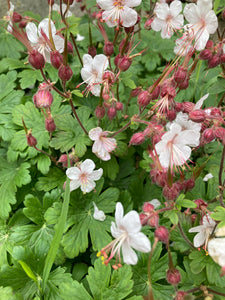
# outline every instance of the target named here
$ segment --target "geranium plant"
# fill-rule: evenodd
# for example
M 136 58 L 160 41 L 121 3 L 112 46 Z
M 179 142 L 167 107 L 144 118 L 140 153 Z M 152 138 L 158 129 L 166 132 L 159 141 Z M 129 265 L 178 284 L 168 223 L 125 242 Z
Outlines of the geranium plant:
M 43 19 L 29 10 L 22 15 L 17 12 L 16 4 L 6 0 L 8 9 L 0 23 L 0 157 L 0 298 L 6 300 L 16 299 L 83 300 L 120 299 L 141 300 L 224 299 L 225 276 L 225 204 L 224 200 L 225 180 L 224 168 L 225 152 L 225 29 L 225 3 L 221 0 L 173 1 L 121 0 L 45 0 L 50 13 Z M 82 17 L 76 17 L 70 10 L 73 5 L 82 11 Z

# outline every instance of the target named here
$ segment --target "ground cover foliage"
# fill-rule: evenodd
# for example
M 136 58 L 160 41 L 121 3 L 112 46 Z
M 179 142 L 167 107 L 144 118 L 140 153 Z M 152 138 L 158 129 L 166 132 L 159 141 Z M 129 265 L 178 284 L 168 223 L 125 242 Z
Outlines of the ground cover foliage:
M 134 14 L 135 24 L 125 26 L 129 20 L 120 18 L 110 27 L 111 18 L 104 15 L 105 7 L 102 1 L 77 1 L 83 14 L 80 18 L 67 14 L 72 1 L 55 1 L 59 8 L 50 12 L 49 16 L 54 23 L 57 33 L 47 18 L 46 25 L 51 34 L 40 31 L 38 42 L 29 39 L 28 24 L 40 24 L 41 18 L 28 10 L 21 17 L 9 1 L 9 8 L 0 24 L 0 261 L 0 298 L 6 300 L 27 299 L 66 300 L 70 298 L 83 300 L 94 299 L 166 300 L 173 299 L 224 299 L 225 275 L 224 239 L 225 213 L 224 195 L 225 181 L 224 168 L 225 146 L 224 110 L 225 88 L 225 78 L 224 1 L 214 1 L 214 11 L 220 25 L 210 41 L 201 48 L 197 43 L 201 37 L 194 29 L 186 47 L 187 53 L 174 53 L 174 47 L 188 29 L 183 27 L 175 29 L 161 27 L 161 33 L 156 31 L 157 8 L 166 4 L 144 0 L 134 7 L 137 1 L 133 1 L 133 6 L 139 17 Z M 134 210 L 140 214 L 141 233 L 150 241 L 149 251 L 129 243 L 135 235 L 127 229 L 130 225 L 118 218 L 119 210 L 118 202 L 122 204 L 125 214 Z M 104 257 L 104 248 L 116 237 L 111 227 L 113 221 L 121 231 L 130 234 L 125 243 L 138 251 L 132 258 L 137 257 L 137 263 L 124 263 L 131 258 L 131 252 L 125 251 L 122 244 L 112 244 L 115 257 Z M 81 168 L 91 160 L 102 175 L 97 178 L 97 173 Z M 61 36 L 62 50 L 57 49 L 55 37 Z M 72 167 L 73 172 L 80 172 L 79 178 L 68 171 Z M 95 64 L 91 59 L 104 53 Z M 162 35 L 164 30 L 168 30 L 169 38 Z M 41 52 L 41 39 L 46 48 Z M 215 242 L 219 253 L 212 250 Z M 120 1 L 113 6 L 125 5 Z M 187 16 L 184 24 L 190 23 Z M 45 3 L 51 8 L 50 0 Z M 187 5 L 184 0 L 182 10 Z M 122 246 L 123 255 L 119 255 Z

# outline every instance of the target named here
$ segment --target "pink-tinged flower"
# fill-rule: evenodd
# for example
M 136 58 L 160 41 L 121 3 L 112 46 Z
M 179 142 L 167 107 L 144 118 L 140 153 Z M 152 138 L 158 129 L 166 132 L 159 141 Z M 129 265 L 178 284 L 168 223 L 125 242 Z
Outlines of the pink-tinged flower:
M 83 67 L 81 70 L 81 76 L 84 81 L 84 82 L 88 84 L 87 89 L 87 90 L 91 91 L 92 94 L 96 96 L 100 96 L 101 86 L 103 75 L 108 66 L 108 59 L 105 55 L 101 54 L 97 55 L 93 58 L 89 54 L 85 54 L 83 57 Z
M 210 236 L 215 229 L 216 223 L 208 214 L 204 216 L 202 220 L 202 225 L 197 226 L 190 229 L 189 232 L 197 232 L 197 233 L 194 238 L 193 243 L 194 241 L 194 246 L 198 248 L 199 247 L 203 245 L 208 243 L 209 236 Z
M 208 252 L 210 256 L 211 256 L 214 261 L 222 267 L 224 267 L 225 265 L 225 250 L 224 252 L 225 246 L 225 238 L 213 238 L 215 239 L 211 239 L 208 243 Z
M 192 42 L 194 38 L 194 36 L 192 32 L 185 31 L 182 37 L 176 40 L 175 42 L 176 46 L 174 48 L 174 53 L 179 56 L 184 56 L 188 55 L 188 54 L 193 52 L 194 49 L 192 45 Z
M 154 12 L 156 16 L 153 21 L 151 25 L 152 29 L 155 31 L 161 31 L 161 35 L 163 39 L 168 39 L 172 36 L 175 31 L 181 29 L 183 25 L 184 20 L 182 15 L 180 13 L 182 10 L 182 4 L 180 1 L 176 0 L 169 5 L 166 3 L 158 3 L 155 8 Z
M 111 229 L 112 236 L 116 239 L 113 241 L 98 253 L 98 256 L 103 255 L 105 259 L 104 263 L 107 265 L 112 258 L 116 255 L 116 265 L 113 266 L 115 269 L 121 266 L 121 252 L 122 250 L 123 259 L 124 263 L 133 265 L 137 264 L 138 259 L 137 255 L 133 249 L 146 253 L 150 251 L 151 247 L 149 239 L 141 232 L 140 232 L 142 227 L 138 213 L 135 211 L 131 211 L 124 216 L 124 210 L 122 205 L 119 201 L 116 205 L 115 219 L 116 223 L 112 222 Z M 106 255 L 110 252 L 109 258 L 108 255 Z
M 136 11 L 131 8 L 135 7 L 141 4 L 141 0 L 97 0 L 97 4 L 105 11 L 102 14 L 102 19 L 105 20 L 106 24 L 110 27 L 118 26 L 121 25 L 124 27 L 130 27 L 135 25 L 137 21 L 138 17 L 138 15 Z
M 56 33 L 56 29 L 54 24 L 52 20 L 51 23 L 51 29 L 52 37 L 54 45 L 53 46 L 50 40 L 49 29 L 49 20 L 50 19 L 46 18 L 45 19 L 41 21 L 37 27 L 33 22 L 29 22 L 26 27 L 26 30 L 27 36 L 32 46 L 42 54 L 47 62 L 50 62 L 50 51 L 54 49 L 61 53 L 63 52 L 64 48 L 64 39 L 58 35 Z
M 80 164 L 76 167 L 72 167 L 68 169 L 67 169 L 66 173 L 67 177 L 71 180 L 70 185 L 70 191 L 72 191 L 80 187 L 83 193 L 88 193 L 94 189 L 96 185 L 95 182 L 96 181 L 100 179 L 103 173 L 103 169 L 101 168 L 97 170 L 94 171 L 95 165 L 93 161 L 89 159 L 86 159 L 85 161 Z
M 93 218 L 96 220 L 100 221 L 104 221 L 106 217 L 103 211 L 98 209 L 98 208 L 94 202 L 93 203 L 94 207 L 94 211 Z
M 105 131 L 101 131 L 103 130 L 99 127 L 95 128 L 94 128 L 89 131 L 89 138 L 94 141 L 93 147 L 92 148 L 92 152 L 96 154 L 96 156 L 103 160 L 103 161 L 107 161 L 111 159 L 110 153 L 116 148 L 117 144 L 115 139 L 113 138 L 108 138 L 107 136 L 109 132 Z
M 186 25 L 187 30 L 192 32 L 194 36 L 195 40 L 194 48 L 199 51 L 204 49 L 209 38 L 209 35 L 214 33 L 217 30 L 218 24 L 217 18 L 215 13 L 212 9 L 212 0 L 197 0 L 197 4 L 191 3 L 186 5 L 184 9 L 184 15 L 189 24 Z
M 197 142 L 197 139 L 193 140 L 193 136 L 194 132 L 193 130 L 182 130 L 182 127 L 178 124 L 175 123 L 170 126 L 170 130 L 163 135 L 161 141 L 156 144 L 155 147 L 156 151 L 159 156 L 159 160 L 161 164 L 161 166 L 166 168 L 170 167 L 171 169 L 175 166 L 180 166 L 184 164 L 190 158 L 191 154 L 191 150 L 190 145 L 193 145 L 193 141 Z M 200 133 L 196 133 L 200 137 Z M 197 146 L 197 143 L 194 145 Z M 199 145 L 199 139 L 198 142 Z
M 207 182 L 208 180 L 214 177 L 211 173 L 208 173 L 208 174 L 204 176 L 203 181 Z
M 13 24 L 12 19 L 13 21 L 14 6 L 10 0 L 9 5 L 10 7 L 8 11 L 7 12 L 7 16 L 4 17 L 4 18 L 8 23 L 9 21 L 8 27 L 7 25 L 7 30 L 10 32 L 12 32 L 12 28 Z

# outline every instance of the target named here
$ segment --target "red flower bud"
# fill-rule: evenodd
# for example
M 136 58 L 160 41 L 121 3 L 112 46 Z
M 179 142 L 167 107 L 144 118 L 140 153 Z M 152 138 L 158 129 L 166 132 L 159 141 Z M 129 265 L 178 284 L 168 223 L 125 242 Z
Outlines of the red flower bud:
M 141 213 L 139 216 L 141 223 L 142 226 L 146 225 L 148 220 L 148 216 L 146 215 L 147 214 Z
M 149 213 L 147 212 L 152 212 L 154 210 L 154 206 L 150 203 L 149 202 L 145 202 L 142 209 L 144 212 Z
M 152 19 L 148 19 L 145 23 L 144 25 L 145 29 L 150 30 L 151 29 L 151 25 L 154 19 L 155 18 L 150 18 Z
M 121 71 L 125 71 L 128 70 L 132 62 L 132 61 L 129 57 L 125 56 L 122 58 L 121 57 L 120 63 L 119 61 L 118 67 Z
M 98 119 L 102 119 L 105 115 L 105 108 L 101 106 L 97 106 L 95 110 L 95 115 Z
M 170 187 L 167 185 L 163 187 L 163 195 L 167 200 L 172 201 L 176 199 L 177 199 L 178 196 L 180 191 L 179 187 L 180 186 L 175 183 Z
M 92 58 L 96 56 L 97 52 L 96 48 L 94 47 L 96 46 L 89 46 L 88 49 L 88 54 L 92 56 Z
M 32 132 L 28 133 L 26 137 L 27 139 L 27 144 L 31 147 L 33 147 L 37 145 L 37 141 L 35 137 L 30 133 Z
M 214 44 L 212 40 L 208 40 L 206 44 L 206 48 L 205 46 L 206 49 L 212 48 Z
M 189 78 L 187 77 L 184 81 L 179 83 L 178 85 L 179 89 L 183 90 L 188 88 L 189 84 Z
M 203 60 L 207 60 L 211 58 L 212 56 L 212 52 L 208 49 L 204 49 L 204 50 L 200 52 L 199 57 L 199 59 Z
M 134 30 L 134 26 L 130 26 L 132 27 L 124 27 L 125 32 L 128 34 L 128 33 L 132 33 Z
M 139 133 L 136 133 L 132 136 L 130 140 L 129 145 L 138 145 L 142 144 L 145 140 L 145 135 L 141 132 L 137 132 Z
M 123 103 L 122 103 L 118 101 L 117 100 L 116 105 L 115 107 L 117 111 L 122 111 L 123 109 Z
M 62 1 L 66 4 L 68 4 L 69 1 L 69 5 L 72 5 L 74 1 L 75 0 L 64 0 Z
M 47 131 L 51 132 L 55 131 L 56 127 L 55 123 L 52 117 L 50 118 L 45 119 L 45 127 Z
M 58 72 L 58 74 L 59 78 L 63 81 L 61 82 L 65 82 L 69 80 L 70 80 L 73 74 L 73 72 L 69 65 L 64 65 L 62 64 L 59 69 Z
M 183 112 L 188 113 L 190 113 L 194 108 L 195 104 L 191 102 L 190 102 L 187 101 L 183 102 Z
M 225 141 L 225 128 L 223 127 L 218 127 L 214 130 L 216 131 L 214 132 L 216 137 L 220 139 L 223 143 L 224 145 Z
M 61 54 L 57 51 L 51 51 L 50 54 L 50 59 L 51 63 L 54 68 L 59 69 L 59 68 L 63 62 L 63 58 Z
M 167 117 L 170 122 L 173 122 L 171 121 L 175 120 L 176 116 L 176 111 L 174 110 L 171 110 L 167 111 Z
M 167 228 L 163 226 L 159 226 L 155 231 L 155 237 L 157 237 L 159 241 L 163 242 L 163 243 L 167 244 L 169 240 L 169 232 Z
M 73 54 L 74 50 L 73 52 L 73 46 L 71 42 L 69 41 L 67 41 L 67 50 L 68 54 Z
M 51 93 L 47 90 L 39 90 L 33 97 L 33 101 L 34 103 L 37 108 L 46 108 L 50 107 L 53 101 L 53 97 Z
M 221 64 L 225 63 L 225 53 L 221 55 L 220 58 L 220 62 Z
M 105 71 L 103 75 L 103 81 L 107 81 L 109 85 L 110 84 L 113 84 L 115 81 L 115 77 L 114 73 L 113 73 L 110 71 Z
M 117 112 L 115 108 L 113 107 L 109 107 L 108 112 L 107 110 L 107 115 L 110 120 L 111 120 L 115 117 Z
M 154 213 L 153 215 L 152 213 L 147 222 L 147 224 L 151 227 L 156 227 L 154 228 L 158 227 L 159 221 L 159 217 L 157 213 Z
M 114 64 L 118 67 L 119 62 L 121 61 L 122 57 L 119 53 L 114 59 Z
M 160 93 L 160 87 L 158 84 L 150 94 L 151 98 L 151 100 L 153 100 L 157 99 Z M 151 87 L 147 90 L 149 91 L 151 88 Z
M 140 94 L 141 90 L 141 87 L 138 87 L 134 89 L 130 92 L 130 96 L 133 97 L 139 96 L 137 95 Z
M 174 269 L 172 270 L 168 270 L 167 273 L 166 278 L 168 283 L 172 285 L 177 285 L 181 280 L 181 275 L 178 269 Z
M 138 103 L 140 107 L 146 106 L 150 103 L 151 99 L 151 96 L 148 91 L 143 91 L 139 93 L 138 96 Z
M 13 12 L 13 22 L 17 23 L 21 21 L 22 20 L 22 16 L 16 12 Z
M 220 58 L 216 55 L 212 56 L 208 61 L 208 68 L 213 68 L 219 65 L 220 63 Z
M 215 138 L 214 130 L 211 128 L 207 128 L 209 129 L 204 130 L 203 135 L 202 135 L 205 142 L 209 143 L 210 142 L 214 140 Z
M 197 206 L 197 209 L 200 210 L 207 208 L 208 204 L 203 200 L 201 199 L 197 199 L 194 201 Z
M 109 42 L 105 42 L 104 46 L 103 51 L 106 56 L 110 56 L 113 55 L 114 51 L 114 47 L 112 42 L 108 41 Z
M 210 115 L 214 117 L 218 117 L 222 116 L 222 112 L 219 108 L 215 107 L 212 107 L 210 113 Z
M 33 50 L 30 54 L 29 52 L 28 60 L 32 67 L 34 67 L 36 69 L 40 69 L 44 68 L 45 64 L 45 60 L 43 55 L 36 50 Z
M 195 180 L 192 178 L 188 179 L 183 182 L 183 188 L 188 191 L 193 189 L 195 185 Z
M 177 68 L 179 69 L 174 73 L 174 79 L 178 84 L 181 83 L 186 79 L 187 75 L 187 70 L 182 67 Z
M 28 22 L 28 20 L 24 20 L 26 19 L 22 20 L 21 20 L 19 24 L 20 29 L 21 28 L 25 28 Z
M 205 119 L 205 113 L 204 111 L 200 109 L 198 109 L 191 111 L 189 114 L 189 119 L 195 122 L 199 123 L 204 121 Z
M 174 300 L 185 300 L 185 296 L 188 294 L 184 291 L 177 291 L 176 295 Z

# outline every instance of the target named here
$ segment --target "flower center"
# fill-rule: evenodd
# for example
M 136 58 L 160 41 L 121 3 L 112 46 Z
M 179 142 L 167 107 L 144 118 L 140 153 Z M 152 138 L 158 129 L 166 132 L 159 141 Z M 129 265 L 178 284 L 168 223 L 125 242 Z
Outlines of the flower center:
M 123 0 L 117 0 L 119 1 L 114 1 L 113 5 L 116 6 L 117 6 L 118 9 L 122 9 L 124 5 L 123 4 Z

